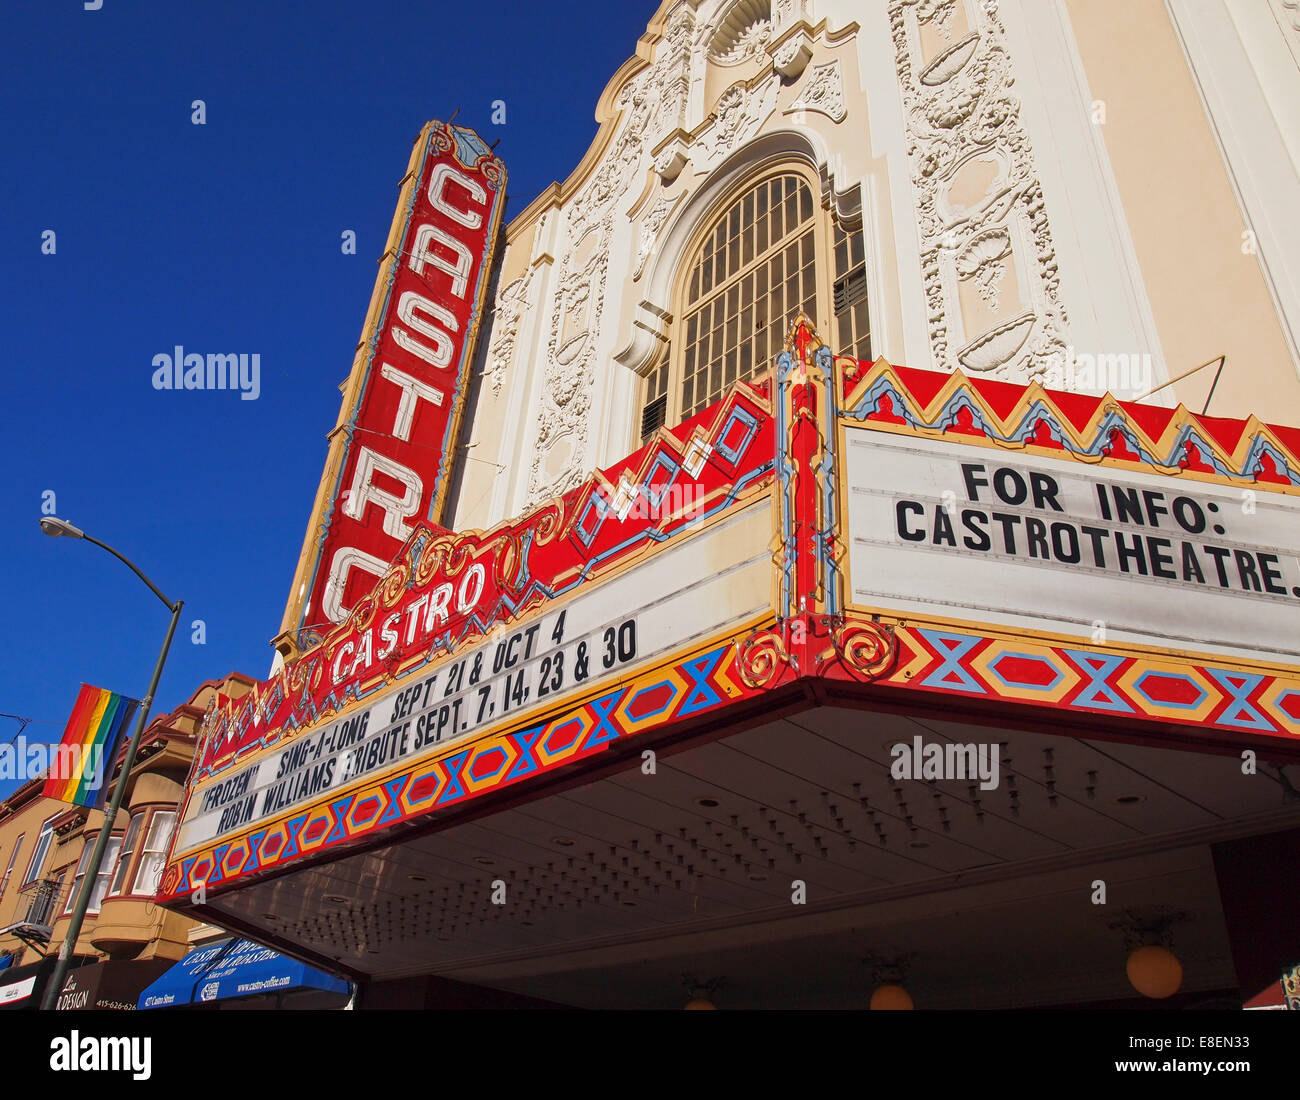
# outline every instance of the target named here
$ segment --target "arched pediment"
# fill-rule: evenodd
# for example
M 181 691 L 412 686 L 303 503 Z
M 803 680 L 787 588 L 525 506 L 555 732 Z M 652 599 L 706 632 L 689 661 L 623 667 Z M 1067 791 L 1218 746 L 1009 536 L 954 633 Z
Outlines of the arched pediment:
M 670 305 L 673 283 L 687 250 L 698 231 L 720 213 L 742 180 L 758 175 L 776 164 L 799 160 L 815 170 L 820 180 L 822 201 L 832 201 L 838 217 L 848 225 L 859 221 L 861 214 L 860 195 L 856 187 L 837 193 L 833 161 L 824 140 L 812 129 L 787 127 L 760 134 L 732 152 L 678 208 L 659 236 L 651 255 L 645 264 L 640 297 L 626 337 L 614 359 L 635 372 L 645 370 L 666 338 L 671 321 Z

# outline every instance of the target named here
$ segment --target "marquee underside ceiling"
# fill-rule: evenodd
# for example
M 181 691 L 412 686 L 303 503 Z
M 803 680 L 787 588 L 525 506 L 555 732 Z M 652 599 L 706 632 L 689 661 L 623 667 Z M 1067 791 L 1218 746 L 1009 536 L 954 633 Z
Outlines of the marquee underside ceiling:
M 1173 940 L 1186 969 L 1185 990 L 1221 989 L 1235 984 L 1208 844 L 1300 825 L 1300 807 L 1266 774 L 1243 775 L 1240 759 L 823 706 L 660 758 L 653 776 L 634 768 L 432 833 L 212 897 L 209 908 L 266 941 L 356 974 L 382 979 L 424 973 L 588 1007 L 674 1007 L 684 999 L 681 973 L 726 977 L 728 1006 L 857 1006 L 871 988 L 864 955 L 915 955 L 908 984 L 920 1003 L 946 1007 L 985 1006 L 1066 1003 L 1132 996 L 1123 974 L 1124 935 L 1110 926 L 1132 908 L 1142 917 L 1181 912 Z M 975 780 L 895 780 L 890 773 L 892 746 L 1001 742 L 998 788 L 984 791 Z M 1106 905 L 1092 903 L 1098 879 L 1106 881 Z M 806 903 L 795 905 L 796 880 L 805 884 Z

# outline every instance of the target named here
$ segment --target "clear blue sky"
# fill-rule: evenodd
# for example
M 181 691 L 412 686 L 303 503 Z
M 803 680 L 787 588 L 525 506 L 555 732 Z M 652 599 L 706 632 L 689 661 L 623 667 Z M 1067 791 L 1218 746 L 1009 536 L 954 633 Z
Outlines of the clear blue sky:
M 4 366 L 0 556 L 4 589 L 0 711 L 34 719 L 25 736 L 57 741 L 82 682 L 142 696 L 167 623 L 168 612 L 123 565 L 88 542 L 45 538 L 38 526 L 43 492 L 54 492 L 58 514 L 133 558 L 170 597 L 187 603 L 154 710 L 171 710 L 205 680 L 236 670 L 264 676 L 334 422 L 413 139 L 424 121 L 452 114 L 497 145 L 509 173 L 507 218 L 576 165 L 595 133 L 594 106 L 607 80 L 630 55 L 656 6 L 653 1 L 565 0 L 563 4 L 224 0 L 104 0 L 100 11 L 84 11 L 81 0 L 7 0 L 0 12 L 0 316 Z M 261 353 L 261 395 L 249 402 L 232 392 L 155 392 L 151 359 L 178 344 L 191 351 Z M 205 100 L 206 125 L 191 124 L 191 102 Z M 357 255 L 340 253 L 345 229 L 356 232 Z M 506 103 L 506 125 L 491 125 L 493 100 Z M 206 624 L 206 645 L 191 644 L 194 619 Z M 0 744 L 17 734 L 17 723 L 0 718 Z M 55 255 L 41 254 L 43 231 L 55 231 Z M 0 779 L 0 798 L 17 785 Z

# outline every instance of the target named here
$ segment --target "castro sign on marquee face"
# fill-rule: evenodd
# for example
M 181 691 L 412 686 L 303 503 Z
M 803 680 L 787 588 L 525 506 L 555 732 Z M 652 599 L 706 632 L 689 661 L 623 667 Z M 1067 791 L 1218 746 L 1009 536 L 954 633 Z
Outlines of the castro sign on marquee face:
M 1098 634 L 1178 649 L 1214 650 L 1275 660 L 1300 655 L 1296 626 L 1300 605 L 1300 560 L 1294 546 L 1300 511 L 1293 496 L 978 447 L 851 428 L 845 430 L 850 579 L 854 604 L 1089 636 Z
M 433 122 L 421 134 L 412 176 L 406 180 L 358 356 L 348 383 L 343 430 L 335 439 L 304 552 L 313 559 L 302 577 L 297 627 L 342 621 L 355 601 L 368 593 L 419 523 L 436 523 L 445 493 L 502 205 L 505 176 L 503 165 L 472 130 Z
M 354 707 L 242 765 L 226 768 L 212 781 L 194 787 L 176 837 L 175 852 L 184 851 L 344 791 L 393 766 L 429 757 L 503 724 L 526 725 L 675 652 L 716 631 L 739 627 L 770 608 L 772 508 L 766 502 L 737 512 L 682 543 L 674 552 L 660 553 L 572 599 L 545 602 L 541 613 L 456 652 Z M 320 674 L 325 686 L 343 683 L 364 660 L 371 668 L 383 666 L 367 640 L 360 656 L 354 643 L 339 648 Z M 390 633 L 394 649 L 420 633 L 426 599 L 412 606 L 416 615 L 393 615 L 380 634 Z M 210 761 L 211 740 L 199 759 Z

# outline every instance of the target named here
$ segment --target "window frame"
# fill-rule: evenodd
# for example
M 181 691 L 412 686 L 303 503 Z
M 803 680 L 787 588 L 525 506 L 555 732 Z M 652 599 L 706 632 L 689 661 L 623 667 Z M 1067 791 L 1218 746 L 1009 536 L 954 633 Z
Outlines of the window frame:
M 806 310 L 819 333 L 834 346 L 841 325 L 833 303 L 837 280 L 836 231 L 862 234 L 863 264 L 868 277 L 871 269 L 863 223 L 841 223 L 814 169 L 802 161 L 785 159 L 764 166 L 732 183 L 691 235 L 673 277 L 669 301 L 672 319 L 667 341 L 640 372 L 633 435 L 638 447 L 653 439 L 655 432 L 642 433 L 645 414 L 659 387 L 659 374 L 666 371 L 663 429 L 678 426 L 684 421 L 688 322 L 708 304 L 722 300 L 731 287 L 738 287 L 764 269 L 756 260 L 764 254 L 768 263 L 781 254 L 769 238 L 763 252 L 756 250 L 748 265 L 743 265 L 706 291 L 690 297 L 692 278 L 716 231 L 737 209 L 741 212 L 741 231 L 743 240 L 745 200 L 765 185 L 784 176 L 796 176 L 809 191 L 813 206 L 810 224 L 813 250 L 813 302 L 803 301 L 793 308 L 786 308 L 780 321 L 779 341 L 764 364 L 751 364 L 747 373 L 738 368 L 737 378 L 760 379 L 769 371 L 787 335 L 796 310 Z M 785 249 L 802 238 L 802 232 L 784 231 L 782 239 Z M 757 296 L 750 302 L 741 302 L 739 316 L 761 303 Z M 868 325 L 872 314 L 869 279 L 865 309 Z M 772 302 L 772 289 L 768 286 L 766 302 Z M 724 371 L 723 394 L 729 388 Z M 760 330 L 751 323 L 749 336 Z
M 98 914 L 108 896 L 108 889 L 121 852 L 124 833 L 114 832 L 110 836 L 104 852 L 104 860 L 92 883 L 87 906 L 87 915 Z M 102 879 L 104 887 L 97 904 L 94 898 Z
M 152 811 L 148 830 L 144 832 L 144 838 L 140 848 L 138 861 L 131 889 L 131 895 L 151 897 L 155 896 L 166 864 L 166 858 L 176 826 L 178 815 L 178 809 L 161 807 Z M 149 855 L 158 855 L 160 860 L 152 889 L 147 892 L 140 889 L 145 857 Z M 155 852 L 151 851 L 149 844 L 157 819 L 165 815 L 171 816 L 171 823 L 163 839 L 161 847 Z
M 51 881 L 55 884 L 48 917 L 48 924 L 52 927 L 64 914 L 58 905 L 58 899 L 67 876 L 67 865 L 51 871 L 45 881 Z
M 19 834 L 12 850 L 11 849 L 10 858 L 3 877 L 0 881 L 0 899 L 2 899 L 12 874 L 12 872 L 26 836 L 25 832 Z
M 827 335 L 836 356 L 844 356 L 872 362 L 873 342 L 871 321 L 873 316 L 870 274 L 866 245 L 865 223 L 844 225 L 838 217 L 832 217 L 832 252 L 830 317 Z M 835 290 L 844 282 L 846 291 L 858 277 L 862 280 L 858 296 L 849 298 L 842 309 L 836 309 Z M 845 263 L 841 264 L 841 237 L 843 241 Z M 845 326 L 851 331 L 846 341 L 843 332 Z M 862 331 L 856 331 L 859 327 L 859 319 L 862 323 Z
M 70 916 L 83 879 L 85 874 L 84 865 L 88 865 L 96 841 L 87 839 L 83 844 L 83 848 L 75 865 L 72 866 L 72 877 L 70 889 L 60 916 Z M 95 836 L 97 841 L 98 832 Z
M 72 884 L 60 916 L 70 916 L 90 859 L 93 854 L 99 835 L 98 829 L 93 836 L 87 838 L 73 871 Z M 110 881 L 115 872 L 122 845 L 124 833 L 120 831 L 113 831 L 110 835 L 104 854 L 104 863 L 95 876 L 95 884 L 103 877 Z M 98 914 L 104 901 L 108 900 L 107 885 L 98 905 L 93 903 L 96 886 L 92 884 L 86 911 L 87 916 Z M 104 864 L 109 868 L 105 873 Z
M 145 832 L 144 823 L 151 817 L 151 812 L 148 808 L 138 810 L 132 814 L 123 834 L 117 861 L 105 895 L 105 899 L 131 896 L 124 890 L 130 879 L 131 866 L 137 853 L 137 849 L 141 835 Z M 117 881 L 120 875 L 121 882 Z
M 814 301 L 811 306 L 818 315 L 823 311 L 828 288 L 823 286 L 826 262 L 831 257 L 826 248 L 824 216 L 820 200 L 820 183 L 807 166 L 797 162 L 780 162 L 748 176 L 729 189 L 725 198 L 693 237 L 676 274 L 673 299 L 674 335 L 669 348 L 671 357 L 669 370 L 667 424 L 680 424 L 686 417 L 683 394 L 686 377 L 687 336 L 689 321 L 708 307 L 724 301 L 731 288 L 739 290 L 747 276 L 763 270 L 757 259 L 763 255 L 770 262 L 803 237 L 803 223 L 795 230 L 786 230 L 780 238 L 781 248 L 769 238 L 764 248 L 721 281 L 712 283 L 708 290 L 691 297 L 692 275 L 701 261 L 716 230 L 737 211 L 741 234 L 745 229 L 743 207 L 746 199 L 763 187 L 786 176 L 795 176 L 809 192 L 812 207 L 809 221 L 813 240 Z M 770 361 L 763 365 L 755 365 L 747 377 L 758 378 L 772 365 Z M 787 309 L 781 327 L 791 319 Z M 823 327 L 822 317 L 815 316 L 819 328 Z M 770 286 L 766 292 L 770 303 L 773 290 Z M 747 303 L 738 303 L 742 314 Z M 730 384 L 723 382 L 724 394 Z
M 59 815 L 55 814 L 43 822 L 37 836 L 36 842 L 19 888 L 25 888 L 38 880 L 44 865 L 53 846 L 53 822 Z M 42 838 L 47 842 L 42 851 Z M 40 857 L 38 862 L 38 852 Z

